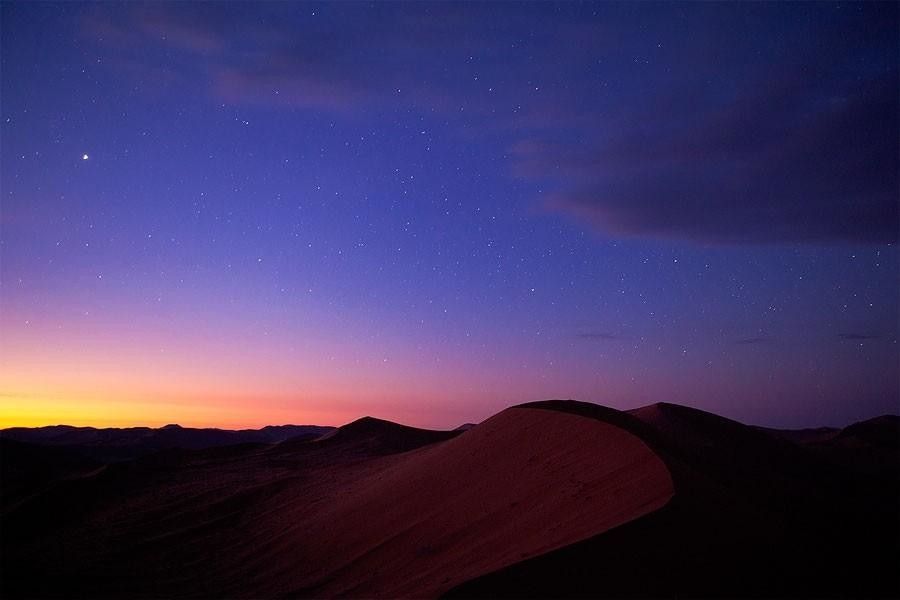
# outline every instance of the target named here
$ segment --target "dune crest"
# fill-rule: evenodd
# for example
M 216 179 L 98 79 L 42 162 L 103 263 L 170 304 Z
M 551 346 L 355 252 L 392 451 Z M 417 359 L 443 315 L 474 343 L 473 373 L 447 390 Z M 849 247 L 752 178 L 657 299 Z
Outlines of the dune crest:
M 674 496 L 673 478 L 662 459 L 637 436 L 616 424 L 559 410 L 513 407 L 466 431 L 443 432 L 423 430 L 371 418 L 359 419 L 317 440 L 161 454 L 114 466 L 93 477 L 58 484 L 6 517 L 5 549 L 15 551 L 9 568 L 17 577 L 3 582 L 12 590 L 27 589 L 26 595 L 76 594 L 88 597 L 197 597 L 436 597 L 473 578 L 592 537 L 658 510 Z M 46 539 L 58 540 L 58 554 L 46 554 Z M 81 511 L 47 512 L 64 503 Z M 38 532 L 26 524 L 44 523 Z
M 557 411 L 510 408 L 454 439 L 404 455 L 388 468 L 367 477 L 312 518 L 296 522 L 289 533 L 297 536 L 295 549 L 282 553 L 301 565 L 316 564 L 316 569 L 306 574 L 296 570 L 275 577 L 278 587 L 264 592 L 334 597 L 343 595 L 372 597 L 435 596 L 468 579 L 601 533 L 663 507 L 674 494 L 671 476 L 663 462 L 637 436 L 611 424 Z

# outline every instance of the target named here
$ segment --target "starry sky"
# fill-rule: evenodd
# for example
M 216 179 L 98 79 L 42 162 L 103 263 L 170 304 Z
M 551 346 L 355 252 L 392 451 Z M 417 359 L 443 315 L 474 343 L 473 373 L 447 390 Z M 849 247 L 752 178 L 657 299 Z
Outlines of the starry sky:
M 574 398 L 624 409 L 668 400 L 755 424 L 784 427 L 839 425 L 900 409 L 898 326 L 898 5 L 894 3 L 459 3 L 2 3 L 0 118 L 0 426 L 54 424 L 254 427 L 283 423 L 340 424 L 366 414 L 420 426 L 445 428 L 483 419 L 511 404 L 547 398 Z

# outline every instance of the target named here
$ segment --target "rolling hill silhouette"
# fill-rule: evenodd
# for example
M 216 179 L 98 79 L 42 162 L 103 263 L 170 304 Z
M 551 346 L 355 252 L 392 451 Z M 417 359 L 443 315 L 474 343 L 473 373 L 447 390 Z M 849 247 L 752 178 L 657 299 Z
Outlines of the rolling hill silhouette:
M 139 427 L 127 428 L 109 428 L 77 427 L 62 425 L 34 428 L 11 428 L 0 430 L 0 438 L 36 444 L 66 447 L 68 451 L 108 462 L 135 458 L 166 449 L 200 449 L 246 443 L 272 443 L 292 439 L 314 439 L 332 431 L 333 427 L 297 425 L 268 426 L 258 430 L 227 430 L 211 428 L 185 428 L 174 423 L 160 428 Z
M 367 417 L 320 435 L 196 448 L 166 448 L 128 460 L 102 461 L 52 441 L 42 445 L 0 438 L 3 485 L 0 586 L 4 597 L 454 597 L 889 596 L 899 591 L 892 562 L 898 551 L 897 482 L 885 470 L 896 420 L 883 418 L 852 426 L 820 443 L 810 443 L 678 405 L 658 404 L 627 412 L 574 401 L 547 401 L 511 407 L 473 428 L 433 432 Z

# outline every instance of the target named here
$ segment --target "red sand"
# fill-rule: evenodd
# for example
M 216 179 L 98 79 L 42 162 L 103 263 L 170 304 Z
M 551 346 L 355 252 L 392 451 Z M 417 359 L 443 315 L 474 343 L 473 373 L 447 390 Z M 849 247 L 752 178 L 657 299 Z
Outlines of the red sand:
M 597 535 L 664 506 L 674 493 L 671 477 L 663 462 L 638 438 L 620 428 L 595 420 L 555 411 L 510 408 L 452 440 L 395 457 L 390 467 L 362 476 L 313 513 L 302 497 L 275 520 L 283 543 L 257 576 L 260 586 L 250 586 L 240 592 L 271 595 L 299 593 L 320 596 L 433 597 L 466 580 L 527 558 Z
M 514 407 L 447 441 L 447 433 L 418 430 L 372 419 L 362 419 L 323 441 L 163 454 L 109 468 L 102 474 L 73 483 L 33 504 L 17 521 L 43 524 L 43 533 L 16 532 L 5 547 L 15 549 L 20 585 L 28 584 L 34 595 L 62 593 L 87 597 L 284 597 L 435 597 L 470 579 L 599 534 L 661 508 L 675 494 L 671 474 L 663 462 L 640 438 L 608 422 L 559 411 Z M 47 520 L 62 502 L 70 506 L 71 520 L 57 524 Z M 384 455 L 391 448 L 418 447 L 416 450 Z
M 400 597 L 639 596 L 898 596 L 893 559 L 897 554 L 897 419 L 879 419 L 846 428 L 855 447 L 819 444 L 812 450 L 765 431 L 686 407 L 660 404 L 632 411 L 632 416 L 600 406 L 566 401 L 551 401 L 510 408 L 465 433 L 426 431 L 368 418 L 351 423 L 324 440 L 242 445 L 189 451 L 167 451 L 94 470 L 60 456 L 59 449 L 5 444 L 3 472 L 21 487 L 0 494 L 0 594 L 4 597 L 172 598 L 221 597 Z

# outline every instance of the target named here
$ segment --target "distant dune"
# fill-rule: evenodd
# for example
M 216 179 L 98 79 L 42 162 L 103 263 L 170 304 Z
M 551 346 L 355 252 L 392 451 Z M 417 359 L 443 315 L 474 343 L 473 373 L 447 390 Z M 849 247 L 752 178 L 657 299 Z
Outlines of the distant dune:
M 458 432 L 454 431 L 442 431 L 428 430 L 411 427 L 371 417 L 364 417 L 351 423 L 338 428 L 321 436 L 318 440 L 324 445 L 342 447 L 357 446 L 371 454 L 391 454 L 412 450 L 425 445 L 447 440 L 456 436 Z
M 677 405 L 659 404 L 626 413 L 583 402 L 549 401 L 509 408 L 473 428 L 430 432 L 368 417 L 336 429 L 269 442 L 163 449 L 128 460 L 103 461 L 74 451 L 78 445 L 36 444 L 0 438 L 2 477 L 0 584 L 3 597 L 439 597 L 603 597 L 891 595 L 898 591 L 893 563 L 900 541 L 895 524 L 896 482 L 884 468 L 895 420 L 886 418 L 845 430 L 850 442 L 816 450 L 786 436 Z

